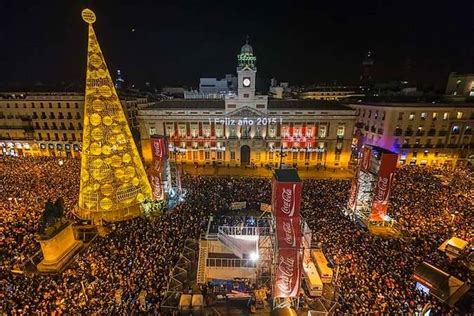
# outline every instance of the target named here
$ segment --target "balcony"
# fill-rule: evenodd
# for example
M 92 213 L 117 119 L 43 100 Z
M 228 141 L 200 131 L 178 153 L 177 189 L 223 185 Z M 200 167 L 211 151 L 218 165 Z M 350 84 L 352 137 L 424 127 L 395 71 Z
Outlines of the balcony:
M 423 146 L 420 144 L 415 144 L 414 143 L 413 148 L 420 148 Z
M 439 131 L 438 136 L 446 136 L 448 133 L 448 131 Z
M 402 148 L 411 148 L 411 145 L 409 144 L 404 144 L 403 143 Z
M 449 144 L 448 143 L 447 148 L 457 148 L 460 147 L 456 144 Z
M 436 144 L 435 148 L 444 148 L 445 146 L 445 144 Z
M 413 136 L 413 130 L 411 130 L 407 129 L 405 132 L 405 136 Z
M 423 136 L 424 135 L 424 131 L 422 130 L 417 130 L 416 135 L 417 136 Z
M 464 131 L 464 135 L 472 135 L 472 129 L 469 129 Z
M 427 132 L 427 136 L 435 136 L 436 134 L 436 130 L 435 129 L 431 129 Z
M 394 136 L 401 136 L 403 131 L 401 130 L 403 129 L 397 128 L 399 129 L 395 129 L 394 134 Z
M 431 144 L 425 144 L 424 147 L 427 148 L 433 148 L 433 145 Z

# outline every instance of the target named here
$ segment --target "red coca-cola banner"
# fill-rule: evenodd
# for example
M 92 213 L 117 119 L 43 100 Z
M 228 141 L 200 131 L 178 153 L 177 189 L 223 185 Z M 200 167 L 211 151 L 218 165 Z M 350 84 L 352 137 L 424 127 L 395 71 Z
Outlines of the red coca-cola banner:
M 152 149 L 153 161 L 160 161 L 160 162 L 165 159 L 167 159 L 167 155 L 168 151 L 167 145 L 166 138 L 162 136 L 155 136 L 150 138 L 151 144 Z
M 382 220 L 382 218 L 387 212 L 391 186 L 392 184 L 397 161 L 397 154 L 393 153 L 384 153 L 381 158 L 381 162 L 379 172 L 378 179 L 376 184 L 370 219 L 373 220 Z
M 368 147 L 364 147 L 361 161 L 360 166 L 361 169 L 365 171 L 367 171 L 370 169 L 371 159 L 371 149 Z
M 150 138 L 152 153 L 152 164 L 151 169 L 149 173 L 150 184 L 152 188 L 154 200 L 160 200 L 164 198 L 163 182 L 165 178 L 165 164 L 168 157 L 168 150 L 166 138 L 162 136 L 155 136 Z
M 294 248 L 299 249 L 301 241 L 301 235 L 300 218 L 298 217 L 288 218 L 290 217 L 276 217 L 276 224 L 277 244 L 278 248 L 282 249 L 283 248 Z
M 358 182 L 356 178 L 353 178 L 352 181 L 351 188 L 349 196 L 348 204 L 348 208 L 353 211 L 356 205 L 358 189 Z
M 275 280 L 273 292 L 274 297 L 295 297 L 299 296 L 301 268 L 301 252 L 297 249 L 291 249 L 280 248 L 278 251 L 277 263 L 275 274 Z
M 279 217 L 279 216 L 286 217 L 299 217 L 300 215 L 301 192 L 302 182 L 281 182 L 273 178 L 272 199 L 272 204 L 273 212 L 274 216 Z

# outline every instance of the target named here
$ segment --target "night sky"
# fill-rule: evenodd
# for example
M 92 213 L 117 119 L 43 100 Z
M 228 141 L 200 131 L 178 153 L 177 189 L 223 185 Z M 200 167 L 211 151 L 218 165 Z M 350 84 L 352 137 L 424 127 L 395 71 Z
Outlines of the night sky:
M 320 83 L 356 83 L 361 71 L 360 64 L 368 50 L 373 51 L 377 81 L 406 78 L 428 85 L 443 87 L 450 71 L 474 72 L 474 1 L 307 1 L 191 1 L 118 1 L 101 0 L 97 1 L 38 1 L 0 0 L 0 37 L 2 41 L 0 52 L 0 84 L 14 83 L 29 84 L 36 82 L 51 83 L 67 82 L 80 85 L 84 81 L 87 27 L 80 17 L 81 10 L 87 6 L 97 14 L 95 29 L 113 77 L 117 68 L 122 69 L 125 79 L 141 85 L 147 80 L 157 85 L 197 85 L 201 76 L 222 76 L 226 73 L 235 73 L 236 56 L 248 33 L 258 59 L 258 76 L 264 78 L 276 77 L 279 81 L 289 81 L 293 84 Z

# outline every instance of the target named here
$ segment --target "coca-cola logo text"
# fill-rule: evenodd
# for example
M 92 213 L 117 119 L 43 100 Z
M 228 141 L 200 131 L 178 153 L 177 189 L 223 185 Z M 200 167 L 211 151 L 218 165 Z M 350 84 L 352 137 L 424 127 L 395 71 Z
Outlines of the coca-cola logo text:
M 281 196 L 282 196 L 282 201 L 283 203 L 281 209 L 282 212 L 290 217 L 293 216 L 294 210 L 294 185 L 293 188 L 283 188 Z
M 287 221 L 284 221 L 282 225 L 282 227 L 284 234 L 284 239 L 287 244 L 293 247 L 297 246 L 296 245 L 296 239 L 295 232 L 293 228 L 293 224 L 291 220 Z
M 161 159 L 163 156 L 163 150 L 162 145 L 163 141 L 161 140 L 157 140 L 153 142 L 154 152 L 154 153 L 156 157 Z
M 291 296 L 293 289 L 293 277 L 295 270 L 296 265 L 295 258 L 289 257 L 285 257 L 280 255 L 280 258 L 278 268 L 279 274 L 277 284 L 278 289 L 283 293 L 285 297 Z
M 377 191 L 374 200 L 379 203 L 388 203 L 390 185 L 393 174 L 393 173 L 386 177 L 380 177 L 377 183 Z
M 357 184 L 354 182 L 352 185 L 350 194 L 349 203 L 349 208 L 353 208 L 354 205 L 356 200 L 357 190 Z

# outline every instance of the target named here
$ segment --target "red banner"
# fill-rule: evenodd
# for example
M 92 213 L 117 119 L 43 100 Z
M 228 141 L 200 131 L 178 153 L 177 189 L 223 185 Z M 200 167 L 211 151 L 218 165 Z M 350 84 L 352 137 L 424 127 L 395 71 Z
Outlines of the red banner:
M 302 182 L 280 182 L 275 179 L 273 180 L 272 197 L 272 205 L 274 216 L 279 217 L 279 216 L 286 217 L 299 217 L 300 215 L 301 194 Z
M 361 162 L 360 167 L 365 171 L 369 171 L 371 162 L 371 149 L 368 147 L 364 147 Z
M 356 205 L 358 189 L 358 182 L 356 178 L 353 178 L 352 181 L 351 190 L 349 196 L 348 204 L 348 208 L 353 211 Z
M 273 292 L 273 297 L 298 297 L 300 288 L 301 262 L 301 254 L 299 249 L 278 249 L 278 264 L 276 268 L 275 275 L 275 280 Z
M 382 220 L 382 218 L 387 212 L 391 186 L 392 184 L 397 162 L 397 154 L 393 153 L 384 153 L 381 158 L 381 162 L 379 172 L 378 179 L 376 184 L 370 219 L 373 220 Z
M 276 217 L 276 224 L 277 244 L 278 248 L 282 249 L 283 248 L 293 248 L 300 249 L 301 235 L 300 221 L 299 217 L 290 218 L 286 217 Z
M 152 151 L 152 157 L 153 161 L 150 173 L 150 184 L 152 188 L 154 200 L 160 200 L 164 198 L 163 182 L 165 179 L 165 169 L 166 161 L 168 157 L 168 150 L 166 138 L 162 136 L 155 136 L 150 138 L 151 145 Z

